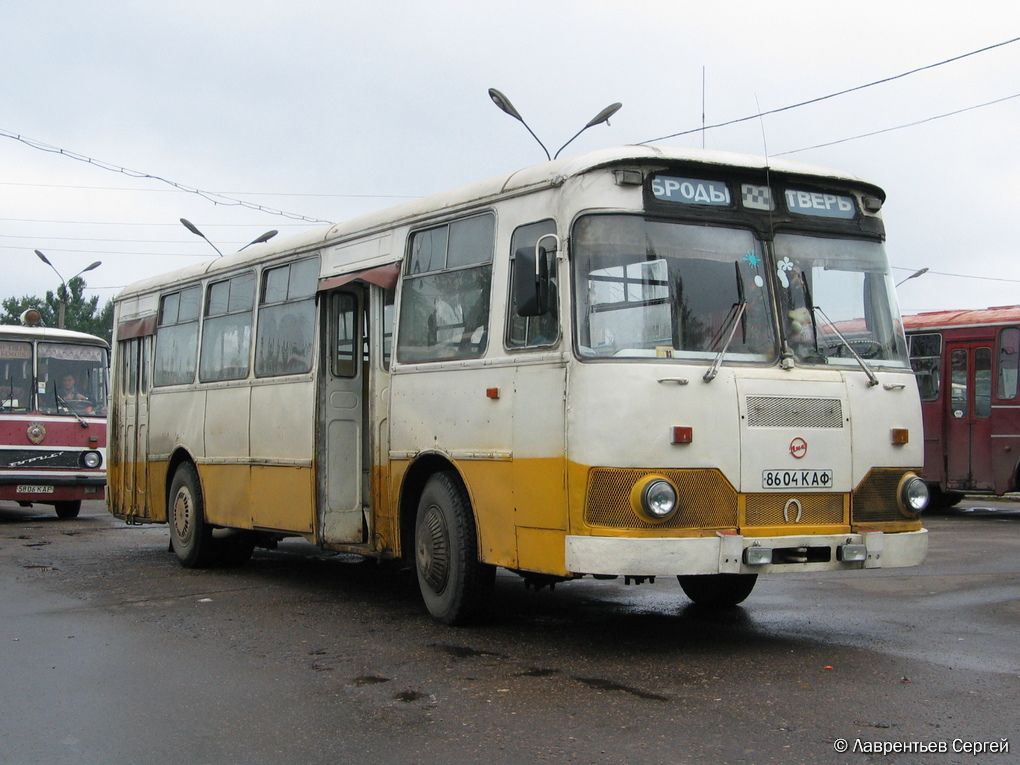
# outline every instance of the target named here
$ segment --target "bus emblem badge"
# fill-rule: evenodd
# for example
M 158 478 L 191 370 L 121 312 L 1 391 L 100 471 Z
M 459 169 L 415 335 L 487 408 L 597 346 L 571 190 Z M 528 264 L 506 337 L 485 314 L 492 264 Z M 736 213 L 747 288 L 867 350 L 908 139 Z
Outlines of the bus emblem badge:
M 41 423 L 35 422 L 30 424 L 26 431 L 28 439 L 34 444 L 38 445 L 43 441 L 46 435 L 46 427 Z
M 795 515 L 792 521 L 794 523 L 798 523 L 801 521 L 802 513 L 802 506 L 799 500 L 795 498 L 790 498 L 784 506 L 783 515 L 784 522 L 788 524 L 791 523 L 790 515 L 792 510 L 795 510 Z
M 789 450 L 790 455 L 796 459 L 801 459 L 806 455 L 808 446 L 805 440 L 799 436 L 790 441 Z

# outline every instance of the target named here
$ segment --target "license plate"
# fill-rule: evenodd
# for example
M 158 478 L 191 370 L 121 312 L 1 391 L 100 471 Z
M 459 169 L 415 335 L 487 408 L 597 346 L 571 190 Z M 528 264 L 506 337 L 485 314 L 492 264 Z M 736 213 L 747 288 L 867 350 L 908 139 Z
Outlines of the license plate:
M 50 485 L 17 485 L 16 489 L 17 493 L 30 494 L 50 494 L 54 492 L 54 486 Z
M 762 488 L 779 490 L 790 489 L 831 489 L 833 482 L 833 471 L 829 469 L 806 469 L 802 470 L 763 470 L 762 475 Z

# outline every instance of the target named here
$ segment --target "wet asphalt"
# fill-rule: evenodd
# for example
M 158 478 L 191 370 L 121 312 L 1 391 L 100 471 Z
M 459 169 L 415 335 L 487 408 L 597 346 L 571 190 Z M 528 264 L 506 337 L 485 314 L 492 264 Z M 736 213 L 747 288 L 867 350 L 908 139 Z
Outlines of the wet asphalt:
M 928 763 L 1020 762 L 1020 503 L 967 498 L 959 509 L 927 518 L 931 544 L 927 563 L 915 569 L 762 578 L 744 606 L 721 613 L 705 614 L 689 604 L 674 579 L 636 586 L 587 579 L 532 593 L 512 573 L 500 572 L 489 619 L 472 628 L 446 628 L 428 619 L 409 574 L 398 567 L 319 551 L 302 541 L 284 541 L 276 551 L 257 550 L 252 564 L 236 569 L 183 570 L 168 551 L 164 526 L 130 527 L 107 515 L 101 503 L 87 503 L 79 519 L 60 522 L 50 508 L 0 505 L 0 763 L 535 763 Z M 946 742 L 947 753 L 876 754 L 851 750 L 886 742 Z M 996 742 L 1011 740 L 1010 754 L 952 752 L 957 742 Z M 835 750 L 842 738 L 852 748 L 846 755 Z

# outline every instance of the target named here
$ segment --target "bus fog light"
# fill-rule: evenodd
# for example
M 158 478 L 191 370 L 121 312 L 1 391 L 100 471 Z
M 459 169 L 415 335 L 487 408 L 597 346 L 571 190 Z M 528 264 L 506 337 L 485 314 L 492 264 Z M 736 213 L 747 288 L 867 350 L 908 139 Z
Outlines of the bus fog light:
M 907 475 L 900 485 L 900 500 L 903 507 L 908 513 L 916 514 L 923 512 L 929 505 L 929 491 L 925 482 L 915 475 Z
M 744 552 L 744 564 L 751 566 L 769 565 L 772 561 L 772 549 L 758 546 L 746 548 Z
M 99 451 L 87 451 L 82 454 L 81 460 L 84 467 L 91 469 L 98 468 L 102 463 L 102 457 Z
M 847 562 L 861 562 L 867 560 L 867 549 L 866 545 L 860 544 L 844 544 L 838 548 L 838 556 L 840 561 Z

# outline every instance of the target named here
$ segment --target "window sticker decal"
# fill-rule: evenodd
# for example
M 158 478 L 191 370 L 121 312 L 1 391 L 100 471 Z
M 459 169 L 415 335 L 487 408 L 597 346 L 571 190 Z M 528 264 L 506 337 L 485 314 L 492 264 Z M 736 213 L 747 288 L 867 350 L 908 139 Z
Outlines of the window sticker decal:
M 783 288 L 788 289 L 790 288 L 790 282 L 786 275 L 789 272 L 793 271 L 794 267 L 794 264 L 789 257 L 785 257 L 777 263 L 777 276 Z
M 757 287 L 762 288 L 764 285 L 764 279 L 758 271 L 758 268 L 761 263 L 760 258 L 752 251 L 748 251 L 743 258 L 747 265 L 753 269 L 755 273 L 754 278 L 754 282 Z

